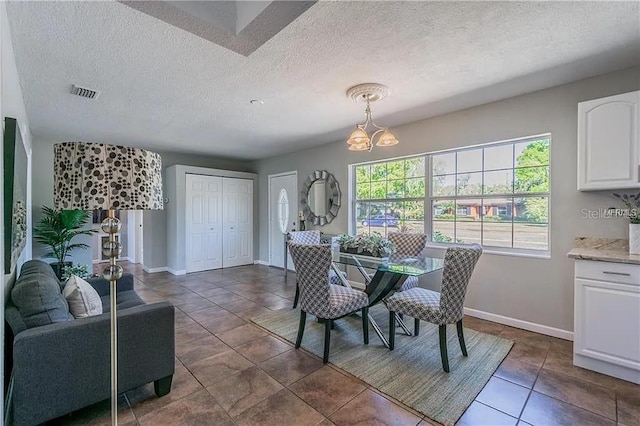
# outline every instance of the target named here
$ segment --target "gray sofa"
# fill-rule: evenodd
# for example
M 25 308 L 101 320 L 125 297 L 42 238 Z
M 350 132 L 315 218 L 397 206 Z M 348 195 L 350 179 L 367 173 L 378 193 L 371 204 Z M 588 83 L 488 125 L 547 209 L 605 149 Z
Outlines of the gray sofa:
M 32 260 L 23 265 L 20 275 L 12 288 L 5 312 L 5 320 L 12 338 L 4 353 L 12 357 L 9 417 L 16 426 L 38 424 L 106 399 L 110 398 L 110 340 L 109 283 L 101 278 L 88 280 L 102 297 L 104 314 L 75 320 L 71 315 L 52 267 L 42 261 Z M 134 292 L 132 275 L 125 275 L 117 283 L 118 322 L 118 391 L 123 392 L 153 381 L 158 397 L 170 392 L 175 359 L 174 324 L 174 307 L 167 302 L 147 304 Z

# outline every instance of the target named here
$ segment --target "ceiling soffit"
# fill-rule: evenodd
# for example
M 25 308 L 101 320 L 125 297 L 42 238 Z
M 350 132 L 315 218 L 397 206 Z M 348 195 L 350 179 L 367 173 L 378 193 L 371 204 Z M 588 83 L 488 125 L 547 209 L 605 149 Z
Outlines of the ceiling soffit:
M 240 24 L 241 29 L 236 35 L 237 21 L 237 13 L 231 13 L 233 21 L 226 24 L 214 23 L 212 19 L 206 19 L 204 14 L 200 17 L 193 14 L 197 9 L 209 8 L 213 11 L 216 7 L 226 15 L 230 14 L 226 9 L 222 10 L 223 5 L 216 6 L 215 2 L 184 2 L 193 4 L 191 8 L 186 7 L 177 7 L 166 1 L 119 1 L 119 2 L 137 10 L 244 56 L 249 56 L 316 3 L 316 1 L 273 1 L 252 20 L 247 24 Z M 220 19 L 230 19 L 229 16 Z

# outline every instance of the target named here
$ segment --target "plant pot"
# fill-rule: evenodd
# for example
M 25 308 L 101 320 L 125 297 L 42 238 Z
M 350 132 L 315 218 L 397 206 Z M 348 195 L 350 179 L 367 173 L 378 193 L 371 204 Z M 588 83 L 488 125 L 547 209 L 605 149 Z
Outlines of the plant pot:
M 365 256 L 374 257 L 383 257 L 378 255 L 377 255 L 367 251 L 358 252 L 358 249 L 354 248 L 346 248 L 340 247 L 340 252 Z
M 56 274 L 57 278 L 61 281 L 63 278 L 64 270 L 66 267 L 70 267 L 73 265 L 72 262 L 68 261 L 69 262 L 63 262 L 62 264 L 58 262 L 54 263 L 51 263 L 50 266 L 52 267 Z
M 640 254 L 640 224 L 629 223 L 629 254 Z

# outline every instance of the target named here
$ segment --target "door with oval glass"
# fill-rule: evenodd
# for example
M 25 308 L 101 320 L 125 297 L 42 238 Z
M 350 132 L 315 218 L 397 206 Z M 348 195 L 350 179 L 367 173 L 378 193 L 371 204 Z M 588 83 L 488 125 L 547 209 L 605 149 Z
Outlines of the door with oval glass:
M 286 233 L 297 229 L 298 203 L 297 178 L 297 171 L 268 176 L 269 177 L 269 265 L 282 268 L 284 266 L 285 244 Z M 288 269 L 293 269 L 293 263 L 290 256 L 287 262 Z

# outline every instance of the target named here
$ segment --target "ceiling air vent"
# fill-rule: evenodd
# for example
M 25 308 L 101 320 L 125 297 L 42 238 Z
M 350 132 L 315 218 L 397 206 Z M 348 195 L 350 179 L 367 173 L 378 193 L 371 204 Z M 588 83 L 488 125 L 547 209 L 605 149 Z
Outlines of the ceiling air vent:
M 99 91 L 94 90 L 82 87 L 75 85 L 72 86 L 71 94 L 90 99 L 94 99 L 98 97 L 100 93 Z

